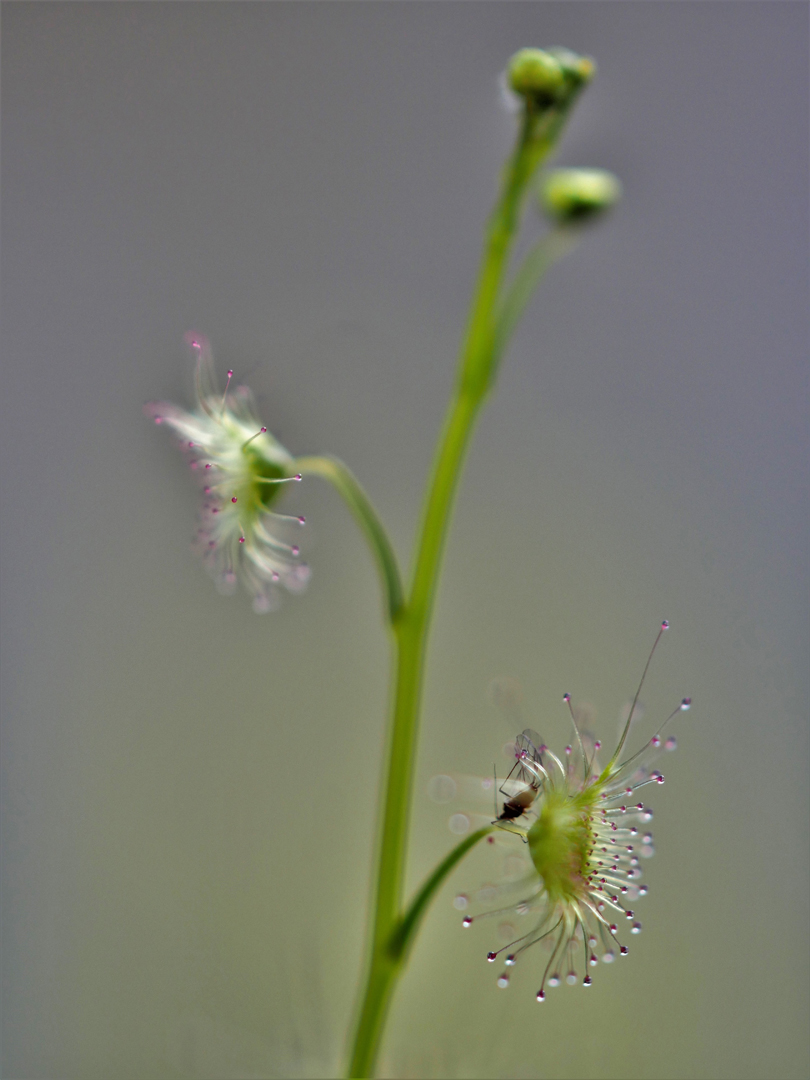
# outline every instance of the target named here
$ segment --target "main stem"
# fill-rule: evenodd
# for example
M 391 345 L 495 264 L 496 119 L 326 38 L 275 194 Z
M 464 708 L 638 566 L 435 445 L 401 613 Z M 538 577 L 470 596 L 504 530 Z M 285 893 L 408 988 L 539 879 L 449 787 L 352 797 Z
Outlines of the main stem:
M 393 946 L 394 936 L 401 921 L 414 764 L 418 736 L 425 653 L 436 590 L 436 585 L 454 497 L 475 421 L 490 388 L 495 344 L 494 313 L 528 181 L 535 170 L 539 157 L 529 121 L 525 121 L 504 173 L 501 194 L 488 226 L 485 250 L 460 360 L 458 384 L 448 409 L 438 447 L 425 509 L 410 595 L 392 623 L 396 662 L 386 784 L 378 846 L 374 918 L 370 959 L 348 1075 L 353 1080 L 372 1077 L 382 1032 L 395 983 L 403 968 L 404 954 Z

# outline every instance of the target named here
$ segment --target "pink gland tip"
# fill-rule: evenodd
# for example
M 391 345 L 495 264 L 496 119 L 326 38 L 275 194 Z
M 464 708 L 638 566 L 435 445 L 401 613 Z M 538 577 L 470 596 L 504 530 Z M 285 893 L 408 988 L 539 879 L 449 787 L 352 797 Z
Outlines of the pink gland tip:
M 668 621 L 669 620 L 663 620 L 661 627 L 662 630 L 668 630 L 670 625 Z

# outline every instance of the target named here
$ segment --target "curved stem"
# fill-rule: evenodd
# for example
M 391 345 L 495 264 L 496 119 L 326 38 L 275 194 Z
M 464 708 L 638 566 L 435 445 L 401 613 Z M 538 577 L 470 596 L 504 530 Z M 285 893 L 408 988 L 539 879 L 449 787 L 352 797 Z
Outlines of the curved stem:
M 506 269 L 530 182 L 557 139 L 567 110 L 554 111 L 541 118 L 525 110 L 515 148 L 506 164 L 499 197 L 488 224 L 483 256 L 459 363 L 457 386 L 447 412 L 438 444 L 424 510 L 410 594 L 392 625 L 396 652 L 396 669 L 387 752 L 387 772 L 383 788 L 382 818 L 378 833 L 373 925 L 364 991 L 361 1000 L 348 1076 L 354 1079 L 372 1077 L 392 990 L 403 968 L 405 952 L 434 888 L 426 893 L 422 906 L 413 907 L 400 952 L 391 951 L 399 928 L 407 927 L 402 909 L 413 777 L 418 737 L 425 654 L 440 567 L 454 498 L 475 421 L 492 385 L 499 344 L 505 346 L 505 337 L 497 334 L 496 311 Z
M 449 853 L 423 884 L 405 913 L 394 927 L 387 941 L 375 956 L 366 989 L 348 1076 L 352 1080 L 369 1076 L 373 1065 L 396 981 L 403 968 L 416 931 L 431 900 L 449 873 L 476 843 L 493 830 L 491 825 L 469 835 Z
M 336 457 L 325 455 L 321 456 L 308 456 L 295 459 L 294 468 L 304 476 L 314 475 L 330 481 L 344 499 L 366 537 L 377 564 L 386 598 L 386 608 L 389 621 L 395 623 L 403 608 L 403 591 L 398 563 L 387 534 L 366 493 L 350 469 Z

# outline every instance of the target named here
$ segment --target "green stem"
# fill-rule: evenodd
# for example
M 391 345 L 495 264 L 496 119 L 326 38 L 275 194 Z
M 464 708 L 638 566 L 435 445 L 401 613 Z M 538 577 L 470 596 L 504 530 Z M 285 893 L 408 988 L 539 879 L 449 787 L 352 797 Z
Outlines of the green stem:
M 370 962 L 353 1047 L 349 1074 L 350 1078 L 372 1077 L 386 1012 L 396 978 L 401 972 L 403 960 L 392 956 L 388 945 L 401 916 L 413 776 L 426 645 L 437 580 L 454 495 L 474 423 L 491 383 L 489 370 L 493 343 L 493 313 L 529 179 L 534 171 L 534 148 L 528 124 L 524 123 L 514 152 L 506 166 L 500 199 L 489 222 L 485 251 L 460 364 L 457 389 L 447 411 L 424 513 L 410 596 L 393 627 L 397 660 L 381 830 L 378 837 L 375 903 Z
M 368 541 L 378 567 L 386 600 L 386 608 L 389 621 L 394 625 L 403 608 L 403 591 L 398 563 L 387 535 L 367 495 L 353 474 L 343 462 L 332 456 L 307 456 L 294 460 L 293 468 L 303 476 L 316 475 L 331 482 L 343 497 Z
M 377 953 L 370 972 L 349 1073 L 351 1080 L 367 1077 L 373 1065 L 396 982 L 403 969 L 413 939 L 430 902 L 448 875 L 473 846 L 494 830 L 491 825 L 471 833 L 452 850 L 426 880 L 403 915 L 393 927 L 389 936 Z
M 484 252 L 459 365 L 457 386 L 446 415 L 438 445 L 425 506 L 410 595 L 392 625 L 396 655 L 396 669 L 387 752 L 387 773 L 383 789 L 382 819 L 378 834 L 373 926 L 364 992 L 361 1000 L 348 1076 L 353 1079 L 372 1077 L 387 1012 L 396 981 L 403 969 L 407 948 L 428 900 L 443 879 L 442 866 L 453 866 L 476 840 L 462 843 L 437 871 L 434 884 L 418 895 L 408 914 L 402 914 L 408 834 L 426 649 L 439 571 L 452 508 L 467 447 L 480 409 L 492 387 L 497 351 L 506 344 L 503 334 L 498 335 L 497 304 L 530 181 L 558 136 L 565 113 L 553 110 L 543 118 L 525 110 L 515 149 L 506 164 L 499 198 L 488 224 Z M 401 948 L 392 948 L 393 941 L 401 941 Z
M 426 880 L 410 904 L 392 936 L 389 947 L 394 956 L 405 959 L 416 932 L 427 909 L 436 892 L 448 875 L 467 853 L 482 839 L 494 831 L 495 826 L 490 825 L 477 830 L 466 837 L 451 851 Z

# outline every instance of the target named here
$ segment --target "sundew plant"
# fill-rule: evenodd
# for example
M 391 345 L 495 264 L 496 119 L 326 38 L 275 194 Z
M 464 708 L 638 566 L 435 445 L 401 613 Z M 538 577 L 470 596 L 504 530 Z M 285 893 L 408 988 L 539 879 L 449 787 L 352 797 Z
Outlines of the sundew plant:
M 245 590 L 256 613 L 270 613 L 285 592 L 302 593 L 310 577 L 299 548 L 305 517 L 281 511 L 286 490 L 313 476 L 329 481 L 341 494 L 365 536 L 379 572 L 392 660 L 390 707 L 381 783 L 367 952 L 360 976 L 353 1026 L 347 1037 L 346 1077 L 373 1077 L 396 990 L 426 911 L 447 876 L 477 843 L 498 838 L 525 853 L 526 873 L 491 890 L 494 905 L 457 897 L 466 927 L 487 915 L 510 911 L 521 930 L 507 947 L 487 954 L 491 962 L 506 954 L 498 985 L 505 988 L 516 962 L 537 962 L 537 1001 L 562 980 L 591 986 L 593 967 L 628 953 L 621 934 L 642 929 L 632 904 L 644 894 L 638 858 L 652 853 L 652 838 L 645 828 L 652 815 L 638 791 L 663 782 L 662 774 L 649 766 L 658 751 L 675 748 L 665 725 L 691 702 L 686 698 L 641 747 L 633 747 L 631 730 L 645 669 L 619 742 L 600 758 L 601 745 L 580 722 L 567 694 L 574 734 L 572 745 L 555 755 L 530 728 L 515 736 L 514 766 L 507 777 L 491 782 L 496 806 L 443 859 L 412 897 L 405 894 L 411 808 L 427 647 L 449 521 L 469 444 L 481 410 L 494 391 L 510 338 L 542 277 L 620 197 L 619 180 L 601 169 L 547 169 L 578 99 L 595 75 L 594 61 L 564 48 L 522 49 L 508 61 L 502 87 L 513 108 L 517 137 L 502 170 L 498 195 L 486 227 L 481 264 L 460 349 L 457 375 L 430 471 L 410 576 L 404 579 L 384 527 L 360 483 L 343 462 L 329 455 L 296 456 L 280 444 L 263 424 L 249 389 L 234 383 L 232 370 L 218 383 L 211 350 L 202 335 L 188 335 L 195 358 L 196 404 L 192 412 L 162 401 L 146 407 L 152 419 L 175 433 L 203 492 L 196 546 L 218 589 L 227 593 Z M 514 251 L 528 208 L 543 213 L 548 227 L 518 260 Z

